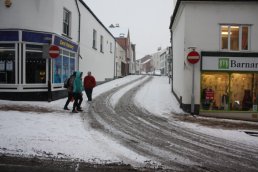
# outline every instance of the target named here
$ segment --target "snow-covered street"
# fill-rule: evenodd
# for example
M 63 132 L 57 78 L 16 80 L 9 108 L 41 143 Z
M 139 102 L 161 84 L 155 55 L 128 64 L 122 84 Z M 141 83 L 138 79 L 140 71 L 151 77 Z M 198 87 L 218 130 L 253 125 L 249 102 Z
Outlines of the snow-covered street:
M 199 123 L 192 123 L 180 120 L 178 119 L 186 115 L 181 110 L 178 103 L 171 93 L 171 89 L 167 77 L 161 77 L 139 76 L 134 75 L 122 78 L 97 86 L 93 92 L 93 102 L 88 104 L 84 93 L 83 112 L 79 114 L 74 114 L 64 110 L 63 109 L 66 99 L 50 102 L 17 102 L 0 100 L 0 155 L 22 156 L 27 157 L 35 156 L 43 158 L 63 158 L 71 160 L 80 160 L 91 163 L 113 163 L 122 162 L 126 164 L 130 164 L 135 167 L 141 167 L 146 166 L 146 162 L 152 162 L 153 166 L 182 171 L 187 170 L 202 171 L 227 169 L 227 171 L 240 171 L 245 168 L 248 171 L 258 171 L 258 137 L 247 135 L 244 131 L 248 129 L 238 129 L 237 124 L 242 125 L 253 126 L 252 131 L 258 131 L 258 124 L 251 122 L 216 119 L 207 119 L 210 121 L 234 123 L 236 127 L 229 129 L 211 126 L 204 126 Z M 203 120 L 200 116 L 195 120 Z

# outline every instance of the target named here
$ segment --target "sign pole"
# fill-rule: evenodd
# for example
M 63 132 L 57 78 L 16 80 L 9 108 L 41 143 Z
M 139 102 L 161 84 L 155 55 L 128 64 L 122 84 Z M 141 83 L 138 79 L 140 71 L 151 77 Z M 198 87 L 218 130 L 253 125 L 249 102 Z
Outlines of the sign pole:
M 187 56 L 187 58 L 188 62 L 192 64 L 193 68 L 192 77 L 192 87 L 191 102 L 191 114 L 193 115 L 195 111 L 195 102 L 194 89 L 195 91 L 194 86 L 194 82 L 195 70 L 195 66 L 194 64 L 198 62 L 200 60 L 200 56 L 198 52 L 195 51 L 195 48 L 193 48 L 193 51 L 189 52 Z
M 192 67 L 193 65 L 192 79 L 192 87 L 191 102 L 191 113 L 193 116 L 194 112 L 194 102 L 195 104 L 194 99 L 195 99 L 194 92 L 194 82 L 195 70 L 195 66 L 193 63 Z

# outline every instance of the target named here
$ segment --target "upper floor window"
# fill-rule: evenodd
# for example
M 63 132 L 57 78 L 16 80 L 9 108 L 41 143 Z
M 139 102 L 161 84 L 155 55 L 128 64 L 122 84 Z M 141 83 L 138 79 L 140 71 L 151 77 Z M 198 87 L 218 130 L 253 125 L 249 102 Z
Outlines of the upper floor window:
M 112 48 L 113 50 L 112 43 L 112 42 L 110 42 L 110 53 L 112 53 Z
M 103 36 L 101 34 L 100 39 L 100 52 L 103 52 Z
M 92 47 L 95 49 L 97 49 L 96 45 L 97 43 L 97 32 L 94 28 L 93 31 L 93 43 Z
M 221 48 L 222 50 L 235 51 L 242 51 L 249 50 L 250 48 L 250 26 L 248 25 L 221 25 L 220 29 L 221 41 Z
M 71 36 L 71 12 L 66 9 L 64 9 L 63 14 L 63 33 L 67 36 Z

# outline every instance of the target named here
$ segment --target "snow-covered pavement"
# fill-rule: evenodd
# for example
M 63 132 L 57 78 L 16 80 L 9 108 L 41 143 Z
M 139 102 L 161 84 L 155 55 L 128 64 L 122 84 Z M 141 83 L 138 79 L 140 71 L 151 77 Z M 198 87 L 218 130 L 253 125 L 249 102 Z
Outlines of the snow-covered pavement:
M 0 154 L 8 154 L 26 156 L 55 157 L 60 157 L 72 159 L 79 159 L 84 161 L 97 163 L 110 162 L 124 162 L 139 166 L 150 159 L 146 157 L 142 156 L 120 144 L 119 141 L 102 133 L 92 128 L 90 124 L 82 118 L 82 114 L 73 114 L 63 110 L 62 109 L 65 103 L 66 99 L 62 99 L 51 102 L 20 102 L 0 100 L 0 105 L 9 105 L 30 106 L 46 108 L 53 110 L 53 112 L 42 113 L 36 112 L 4 111 L 0 111 Z M 184 114 L 179 107 L 179 105 L 171 92 L 171 88 L 166 77 L 155 77 L 152 81 L 144 86 L 136 95 L 134 99 L 138 106 L 147 110 L 155 115 L 160 116 L 169 120 L 173 120 L 173 114 Z M 177 121 L 177 125 L 181 126 L 213 136 L 236 142 L 250 146 L 258 147 L 258 138 L 250 136 L 239 130 L 233 130 L 217 129 L 209 127 L 205 127 L 200 125 Z M 124 78 L 119 79 L 97 86 L 93 92 L 93 99 L 103 93 L 107 91 L 127 83 L 129 87 L 125 87 L 112 96 L 111 101 L 114 106 L 123 95 L 127 91 L 133 86 L 129 84 L 142 76 L 129 76 Z M 87 104 L 85 100 L 82 105 L 87 114 Z M 84 93 L 84 101 L 86 97 Z

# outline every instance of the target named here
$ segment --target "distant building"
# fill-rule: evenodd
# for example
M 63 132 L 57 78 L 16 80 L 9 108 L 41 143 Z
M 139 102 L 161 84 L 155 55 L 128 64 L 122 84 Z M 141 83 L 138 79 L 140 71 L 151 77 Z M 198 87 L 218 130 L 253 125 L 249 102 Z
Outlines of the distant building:
M 124 49 L 125 53 L 125 63 L 122 62 L 121 67 L 122 74 L 120 75 L 125 76 L 130 74 L 133 72 L 135 72 L 135 44 L 132 44 L 130 38 L 130 34 L 129 29 L 120 27 L 117 23 L 114 27 L 114 25 L 110 25 L 109 29 L 110 31 L 114 36 L 118 44 Z
M 173 70 L 172 87 L 174 95 L 176 96 L 181 106 L 184 111 L 208 116 L 213 116 L 226 118 L 243 119 L 258 121 L 258 100 L 257 102 L 258 91 L 258 22 L 257 18 L 258 14 L 258 0 L 220 0 L 216 1 L 204 0 L 200 1 L 196 0 L 176 0 L 174 11 L 170 22 L 172 54 L 173 54 Z M 194 65 L 190 64 L 187 59 L 187 54 L 194 50 L 200 53 L 200 62 Z M 191 98 L 193 85 L 192 84 L 193 74 L 194 74 L 194 99 Z M 191 105 L 194 100 L 194 112 L 192 112 Z

